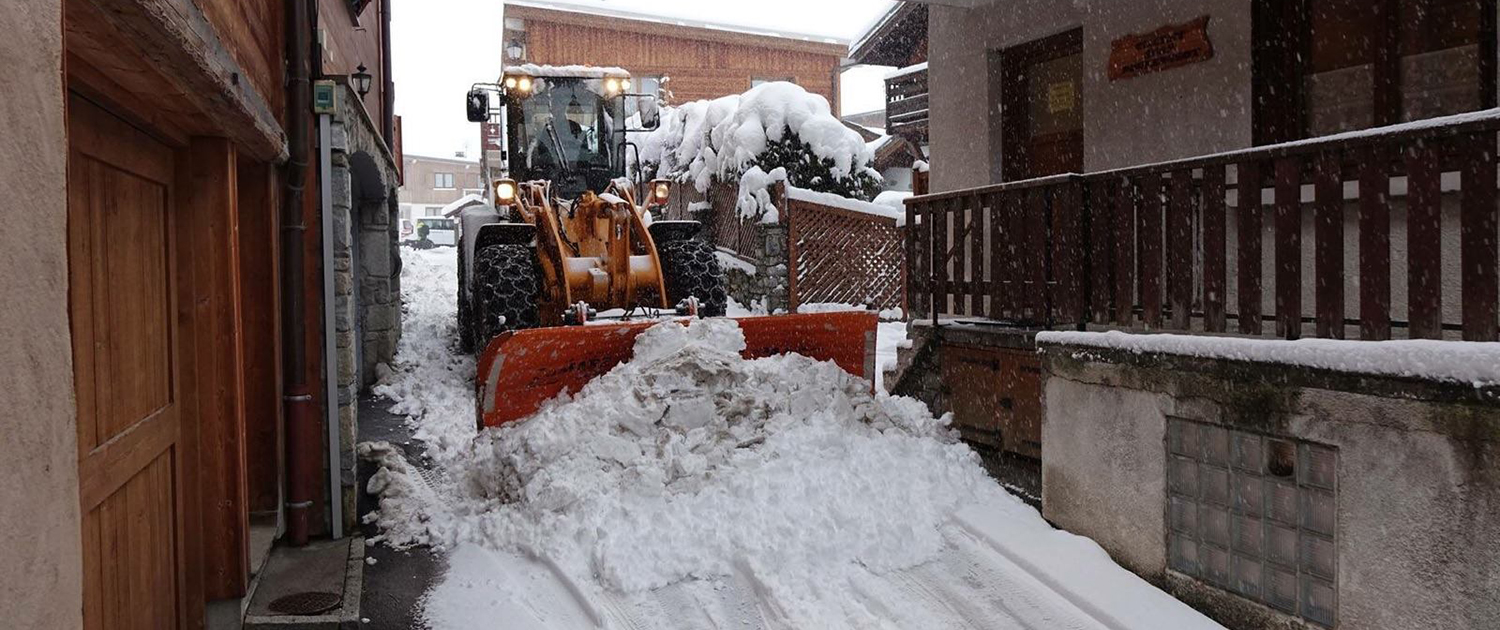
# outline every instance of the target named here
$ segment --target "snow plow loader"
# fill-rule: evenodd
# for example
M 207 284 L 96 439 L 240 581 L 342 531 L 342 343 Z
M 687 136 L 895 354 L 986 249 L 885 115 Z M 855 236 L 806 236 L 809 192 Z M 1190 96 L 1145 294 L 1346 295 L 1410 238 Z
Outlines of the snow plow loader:
M 478 353 L 476 388 L 480 426 L 498 426 L 526 417 L 559 393 L 575 390 L 630 357 L 634 338 L 666 313 L 690 318 L 725 316 L 728 299 L 722 270 L 713 245 L 697 237 L 701 227 L 697 221 L 652 221 L 652 210 L 664 211 L 673 183 L 658 179 L 645 185 L 638 203 L 637 186 L 627 179 L 626 153 L 640 153 L 627 134 L 654 130 L 659 115 L 653 95 L 630 94 L 630 75 L 623 70 L 588 67 L 522 66 L 508 69 L 501 83 L 476 85 L 467 95 L 467 119 L 501 129 L 500 150 L 487 153 L 487 171 L 502 174 L 488 181 L 487 204 L 471 206 L 460 214 L 458 313 L 461 348 Z M 794 352 L 830 361 L 857 375 L 873 378 L 874 313 L 830 313 L 742 318 L 739 322 L 747 340 L 746 358 Z

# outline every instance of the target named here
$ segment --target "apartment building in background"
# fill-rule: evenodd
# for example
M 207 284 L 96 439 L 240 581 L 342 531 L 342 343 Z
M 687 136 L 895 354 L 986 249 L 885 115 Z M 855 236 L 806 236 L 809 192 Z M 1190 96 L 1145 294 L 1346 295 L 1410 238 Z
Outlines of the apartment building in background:
M 403 231 L 417 218 L 429 216 L 440 216 L 448 213 L 450 205 L 471 197 L 482 197 L 485 189 L 479 163 L 460 157 L 446 158 L 407 154 L 403 156 L 403 172 L 405 179 L 398 192 L 400 217 Z

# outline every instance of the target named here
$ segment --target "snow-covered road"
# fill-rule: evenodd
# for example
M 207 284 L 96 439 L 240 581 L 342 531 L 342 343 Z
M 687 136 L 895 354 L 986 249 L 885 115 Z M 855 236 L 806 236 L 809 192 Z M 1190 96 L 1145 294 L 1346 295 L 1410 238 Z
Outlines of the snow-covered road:
M 412 417 L 434 470 L 420 474 L 387 445 L 361 444 L 361 453 L 384 466 L 369 485 L 382 500 L 375 518 L 388 545 L 432 545 L 449 552 L 448 572 L 427 597 L 423 616 L 432 628 L 778 628 L 1190 629 L 1220 627 L 1121 568 L 1092 541 L 1053 529 L 1036 512 L 989 480 L 974 455 L 917 401 L 870 394 L 867 385 L 832 366 L 795 356 L 743 361 L 736 350 L 744 339 L 730 319 L 661 326 L 641 335 L 634 357 L 567 400 L 554 401 L 529 420 L 477 435 L 473 425 L 472 360 L 452 355 L 454 264 L 452 251 L 404 251 L 403 294 L 408 309 L 397 369 L 377 391 L 397 402 L 396 410 Z

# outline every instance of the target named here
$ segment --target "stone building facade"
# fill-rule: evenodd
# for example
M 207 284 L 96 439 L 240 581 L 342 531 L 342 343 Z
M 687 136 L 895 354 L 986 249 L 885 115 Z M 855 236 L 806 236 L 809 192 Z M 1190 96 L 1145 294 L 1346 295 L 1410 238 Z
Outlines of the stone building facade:
M 353 88 L 340 83 L 337 112 L 331 123 L 331 171 L 334 251 L 335 336 L 337 360 L 337 391 L 341 440 L 339 463 L 343 485 L 344 519 L 346 527 L 355 527 L 356 470 L 357 462 L 354 452 L 358 424 L 357 413 L 359 391 L 376 383 L 380 365 L 392 363 L 401 332 L 399 225 L 397 162 L 380 138 Z

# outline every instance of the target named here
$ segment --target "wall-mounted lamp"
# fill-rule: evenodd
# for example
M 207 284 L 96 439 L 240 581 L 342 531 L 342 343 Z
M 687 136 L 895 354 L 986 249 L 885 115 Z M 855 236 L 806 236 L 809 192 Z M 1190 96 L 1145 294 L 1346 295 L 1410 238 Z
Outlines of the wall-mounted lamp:
M 362 98 L 368 94 L 371 88 L 372 78 L 363 64 L 359 64 L 355 73 L 351 75 L 351 79 L 358 94 Z

